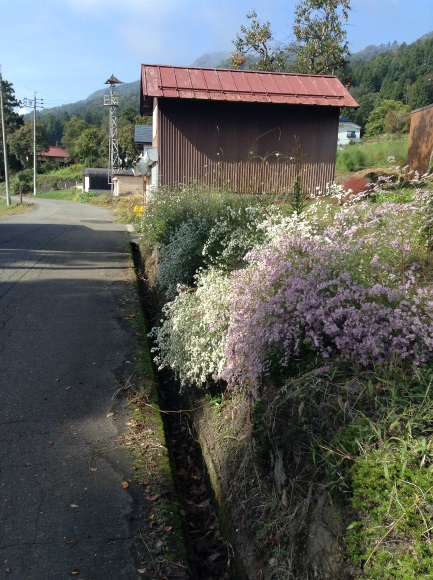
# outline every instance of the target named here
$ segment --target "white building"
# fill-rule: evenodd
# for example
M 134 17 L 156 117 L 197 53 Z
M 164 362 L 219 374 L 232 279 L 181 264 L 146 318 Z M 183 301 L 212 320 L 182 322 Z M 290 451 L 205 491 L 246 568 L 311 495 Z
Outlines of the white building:
M 361 127 L 355 123 L 344 117 L 339 117 L 338 140 L 338 147 L 342 147 L 347 145 L 348 143 L 353 142 L 357 143 L 360 142 L 360 135 Z

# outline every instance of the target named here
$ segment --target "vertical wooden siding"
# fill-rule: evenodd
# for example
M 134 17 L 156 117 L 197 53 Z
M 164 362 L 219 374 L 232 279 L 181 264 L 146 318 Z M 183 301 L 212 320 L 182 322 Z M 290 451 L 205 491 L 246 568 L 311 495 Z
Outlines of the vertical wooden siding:
M 207 187 L 216 187 L 231 191 L 255 193 L 282 193 L 291 190 L 299 167 L 304 191 L 313 192 L 318 186 L 322 189 L 334 179 L 338 129 L 339 108 L 325 107 L 235 103 L 160 99 L 158 131 L 159 137 L 159 177 L 161 186 L 187 186 L 195 183 Z
M 433 105 L 431 105 L 412 112 L 408 148 L 408 163 L 411 169 L 416 170 L 422 174 L 428 171 L 433 160 Z

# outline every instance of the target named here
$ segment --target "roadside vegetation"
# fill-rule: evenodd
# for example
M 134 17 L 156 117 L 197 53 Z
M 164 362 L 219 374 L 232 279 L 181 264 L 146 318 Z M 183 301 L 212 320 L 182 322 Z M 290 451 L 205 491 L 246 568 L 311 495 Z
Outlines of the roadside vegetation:
M 27 203 L 18 203 L 14 201 L 8 206 L 5 199 L 0 199 L 0 216 L 17 215 L 15 214 L 25 213 L 32 210 L 32 205 Z
M 304 577 L 306 566 L 299 539 L 313 517 L 313 507 L 324 492 L 336 511 L 341 577 L 378 578 L 430 578 L 433 557 L 431 532 L 433 445 L 431 408 L 433 401 L 433 230 L 433 176 L 419 176 L 396 164 L 406 159 L 404 145 L 396 142 L 361 146 L 375 179 L 373 183 L 356 173 L 347 176 L 348 165 L 343 165 L 345 182 L 365 185 L 361 193 L 336 184 L 310 198 L 300 209 L 291 191 L 282 205 L 266 199 L 197 190 L 157 192 L 144 208 L 140 199 L 129 200 L 129 215 L 142 239 L 144 255 L 153 256 L 155 274 L 152 284 L 163 304 L 160 324 L 151 331 L 157 366 L 174 370 L 184 395 L 207 400 L 223 448 L 231 438 L 242 442 L 249 429 L 240 430 L 236 418 L 244 411 L 249 416 L 253 450 L 231 443 L 230 453 L 242 461 L 232 465 L 238 523 L 245 527 L 276 578 Z M 276 456 L 283 466 L 282 483 L 275 480 Z

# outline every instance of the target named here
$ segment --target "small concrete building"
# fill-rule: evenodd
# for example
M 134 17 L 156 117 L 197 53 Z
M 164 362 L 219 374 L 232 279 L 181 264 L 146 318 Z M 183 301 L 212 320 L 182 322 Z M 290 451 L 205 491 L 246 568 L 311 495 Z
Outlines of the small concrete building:
M 143 193 L 143 180 L 141 176 L 135 176 L 132 169 L 124 169 L 116 171 L 113 177 L 113 196 L 132 194 L 139 194 Z M 107 193 L 111 192 L 112 188 L 109 178 L 109 168 L 85 168 L 83 172 L 83 192 Z

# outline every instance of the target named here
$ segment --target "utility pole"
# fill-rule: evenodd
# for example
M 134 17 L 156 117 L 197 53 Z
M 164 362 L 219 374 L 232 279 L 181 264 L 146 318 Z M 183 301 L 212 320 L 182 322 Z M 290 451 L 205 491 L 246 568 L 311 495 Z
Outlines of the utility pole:
M 118 99 L 114 93 L 114 84 L 123 84 L 113 75 L 104 83 L 110 85 L 110 95 L 104 95 L 104 106 L 108 106 L 110 115 L 109 134 L 109 167 L 108 182 L 111 186 L 111 192 L 113 196 L 114 187 L 113 176 L 120 167 L 120 161 L 118 148 L 117 131 L 117 122 L 116 111 L 118 104 Z
M 43 109 L 43 99 L 37 99 L 35 91 L 33 99 L 28 99 L 26 97 L 23 101 L 23 106 L 33 107 L 34 111 L 33 122 L 33 160 L 34 188 L 33 195 L 36 196 L 36 170 L 37 166 L 36 139 L 36 114 L 37 108 Z
M 0 109 L 1 113 L 2 133 L 3 148 L 4 164 L 5 184 L 6 188 L 6 200 L 7 206 L 11 206 L 11 201 L 9 179 L 8 161 L 7 146 L 6 137 L 5 118 L 4 114 L 3 91 L 3 82 L 2 78 L 1 67 L 0 68 Z

